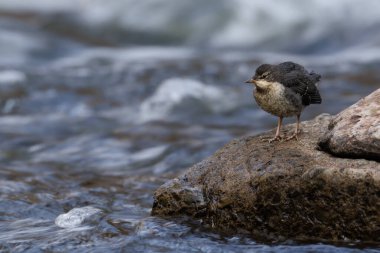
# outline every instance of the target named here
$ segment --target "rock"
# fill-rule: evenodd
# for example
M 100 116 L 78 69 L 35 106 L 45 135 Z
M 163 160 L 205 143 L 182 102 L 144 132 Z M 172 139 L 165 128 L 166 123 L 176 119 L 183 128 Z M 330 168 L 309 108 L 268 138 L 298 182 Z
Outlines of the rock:
M 319 144 L 322 149 L 335 155 L 338 156 L 350 158 L 365 158 L 380 161 L 380 88 L 368 96 L 362 99 L 355 104 L 338 114 L 330 124 L 327 132 L 322 138 Z
M 362 159 L 353 159 L 337 158 L 317 149 L 319 140 L 324 134 L 334 117 L 324 114 L 311 121 L 302 123 L 303 132 L 298 141 L 293 141 L 270 144 L 266 141 L 262 141 L 262 137 L 273 137 L 274 131 L 253 137 L 244 137 L 230 142 L 210 157 L 192 167 L 181 176 L 162 185 L 155 193 L 152 214 L 159 216 L 187 215 L 200 220 L 206 225 L 226 233 L 248 233 L 256 237 L 275 239 L 285 238 L 300 239 L 359 240 L 380 241 L 380 163 Z M 295 126 L 290 124 L 283 129 L 290 134 Z
M 91 206 L 87 206 L 79 208 L 74 208 L 68 212 L 64 214 L 59 215 L 56 219 L 55 222 L 56 225 L 62 228 L 74 228 L 86 224 L 84 223 L 89 223 L 98 222 L 102 213 L 102 210 Z

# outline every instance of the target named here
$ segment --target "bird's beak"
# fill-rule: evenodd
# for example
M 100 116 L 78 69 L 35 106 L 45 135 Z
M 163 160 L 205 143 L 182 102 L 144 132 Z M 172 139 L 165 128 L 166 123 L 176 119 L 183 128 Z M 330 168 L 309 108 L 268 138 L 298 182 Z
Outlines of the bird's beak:
M 250 80 L 245 81 L 245 83 L 251 83 L 255 84 L 256 82 L 256 80 L 252 79 L 248 79 Z

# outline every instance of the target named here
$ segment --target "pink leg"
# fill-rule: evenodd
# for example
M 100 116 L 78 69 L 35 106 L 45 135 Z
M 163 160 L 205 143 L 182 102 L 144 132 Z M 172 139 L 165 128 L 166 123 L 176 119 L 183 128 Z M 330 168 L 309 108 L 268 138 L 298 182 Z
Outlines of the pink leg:
M 296 130 L 294 134 L 286 139 L 286 141 L 293 139 L 299 140 L 298 139 L 298 135 L 300 132 L 300 115 L 297 115 L 297 119 Z
M 281 117 L 279 117 L 278 124 L 275 137 L 269 140 L 269 143 L 273 143 L 272 142 L 281 140 L 280 132 L 282 124 L 282 122 L 283 118 Z

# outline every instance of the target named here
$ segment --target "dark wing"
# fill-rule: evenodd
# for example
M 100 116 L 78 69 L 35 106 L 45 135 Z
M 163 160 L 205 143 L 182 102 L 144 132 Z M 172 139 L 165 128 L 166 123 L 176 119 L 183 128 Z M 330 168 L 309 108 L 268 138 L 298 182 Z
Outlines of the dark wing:
M 322 100 L 318 90 L 315 84 L 320 80 L 320 75 L 313 73 L 306 73 L 302 71 L 296 70 L 297 71 L 292 71 L 284 75 L 283 80 L 280 81 L 285 87 L 289 88 L 296 93 L 300 94 L 302 98 L 302 104 L 306 106 L 312 104 L 321 104 Z
M 288 61 L 289 62 L 284 62 L 277 65 L 277 67 L 281 69 L 286 73 L 288 73 L 294 71 L 300 71 L 306 74 L 308 73 L 303 66 L 300 65 L 296 63 Z

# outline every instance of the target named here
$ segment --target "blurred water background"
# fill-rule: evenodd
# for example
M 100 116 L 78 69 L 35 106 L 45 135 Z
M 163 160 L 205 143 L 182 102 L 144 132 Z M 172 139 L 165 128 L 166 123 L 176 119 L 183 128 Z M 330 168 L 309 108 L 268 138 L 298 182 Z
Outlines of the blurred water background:
M 208 156 L 233 138 L 255 134 L 275 127 L 276 119 L 258 109 L 252 98 L 252 88 L 243 83 L 259 64 L 294 60 L 323 75 L 320 88 L 324 103 L 307 108 L 301 119 L 310 119 L 321 113 L 334 114 L 380 87 L 380 1 L 322 0 L 266 0 L 111 0 L 0 0 L 0 251 L 9 252 L 294 252 L 380 252 L 379 245 L 348 242 L 332 245 L 327 242 L 263 242 L 244 236 L 220 235 L 191 222 L 150 217 L 153 191 L 165 181 L 181 173 L 186 168 Z M 57 216 L 70 211 L 71 217 Z

